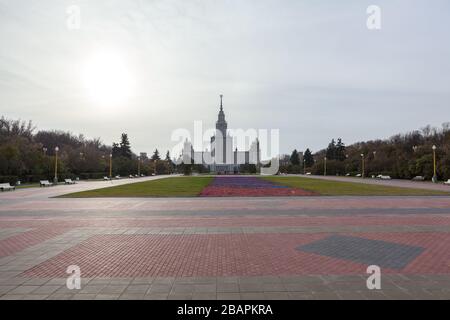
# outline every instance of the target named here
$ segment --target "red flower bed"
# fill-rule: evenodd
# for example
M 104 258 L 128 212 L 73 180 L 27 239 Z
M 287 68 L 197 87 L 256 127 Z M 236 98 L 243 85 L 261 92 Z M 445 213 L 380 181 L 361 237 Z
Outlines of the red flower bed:
M 208 197 L 209 196 L 219 197 L 238 196 L 248 197 L 269 196 L 309 196 L 316 195 L 316 193 L 296 188 L 278 185 L 266 180 L 264 180 L 254 177 L 216 177 L 211 184 L 204 188 L 200 194 L 200 196 Z

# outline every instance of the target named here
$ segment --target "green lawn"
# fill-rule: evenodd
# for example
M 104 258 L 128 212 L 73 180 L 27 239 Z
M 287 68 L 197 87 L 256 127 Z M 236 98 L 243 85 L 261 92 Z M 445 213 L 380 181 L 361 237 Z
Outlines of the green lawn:
M 194 197 L 198 195 L 204 187 L 208 185 L 212 179 L 212 177 L 169 177 L 171 178 L 166 178 L 135 183 L 118 186 L 73 193 L 60 196 L 66 198 L 84 198 L 107 197 Z
M 351 196 L 408 196 L 431 195 L 450 195 L 450 192 L 438 191 L 422 189 L 417 189 L 386 186 L 349 182 L 342 182 L 300 177 L 287 177 L 270 176 L 261 178 L 283 185 L 316 192 L 321 195 L 334 196 L 342 196 L 346 195 Z
M 194 177 L 173 177 L 135 183 L 68 194 L 60 196 L 66 198 L 84 198 L 107 197 L 195 197 L 210 183 L 213 177 L 209 176 L 198 176 Z M 279 184 L 311 191 L 315 192 L 319 195 L 332 196 L 407 196 L 432 195 L 450 195 L 450 192 L 396 187 L 366 184 L 351 182 L 342 182 L 299 177 L 289 177 L 270 176 L 261 178 Z

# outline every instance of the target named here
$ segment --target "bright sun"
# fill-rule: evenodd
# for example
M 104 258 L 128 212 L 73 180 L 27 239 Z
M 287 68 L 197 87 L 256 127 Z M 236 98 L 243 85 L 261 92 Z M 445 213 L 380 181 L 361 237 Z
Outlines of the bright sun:
M 118 54 L 111 52 L 98 52 L 89 59 L 85 64 L 82 71 L 83 83 L 91 99 L 98 105 L 108 107 L 112 107 L 117 106 L 129 99 L 132 94 L 134 84 L 129 70 L 123 58 Z

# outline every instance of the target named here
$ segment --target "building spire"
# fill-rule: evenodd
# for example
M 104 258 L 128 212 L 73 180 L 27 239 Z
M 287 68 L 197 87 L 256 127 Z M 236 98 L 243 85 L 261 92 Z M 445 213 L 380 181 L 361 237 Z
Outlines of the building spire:
M 223 97 L 223 94 L 220 94 L 220 111 L 223 111 L 223 105 L 222 101 Z

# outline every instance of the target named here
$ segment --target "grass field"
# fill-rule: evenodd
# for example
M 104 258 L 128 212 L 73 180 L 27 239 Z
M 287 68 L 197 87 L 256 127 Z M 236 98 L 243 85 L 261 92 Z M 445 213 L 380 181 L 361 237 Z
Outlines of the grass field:
M 212 177 L 171 177 L 167 178 L 147 181 L 106 188 L 98 189 L 68 194 L 60 197 L 67 198 L 84 198 L 107 197 L 194 197 L 198 195 L 204 187 L 208 185 L 212 179 Z
M 261 178 L 278 184 L 307 190 L 319 193 L 320 195 L 335 196 L 342 196 L 346 195 L 353 196 L 409 196 L 432 195 L 450 195 L 450 192 L 421 189 L 404 188 L 398 187 L 377 185 L 349 182 L 342 182 L 327 180 L 323 180 L 300 177 L 287 177 L 269 176 Z
M 210 176 L 198 176 L 196 177 L 173 177 L 129 184 L 68 194 L 59 197 L 70 198 L 120 197 L 196 197 L 211 181 L 214 178 Z M 315 192 L 319 195 L 330 196 L 416 196 L 439 195 L 450 195 L 450 192 L 396 187 L 349 182 L 343 182 L 323 180 L 300 177 L 288 177 L 271 176 L 267 177 L 260 177 L 274 183 Z

